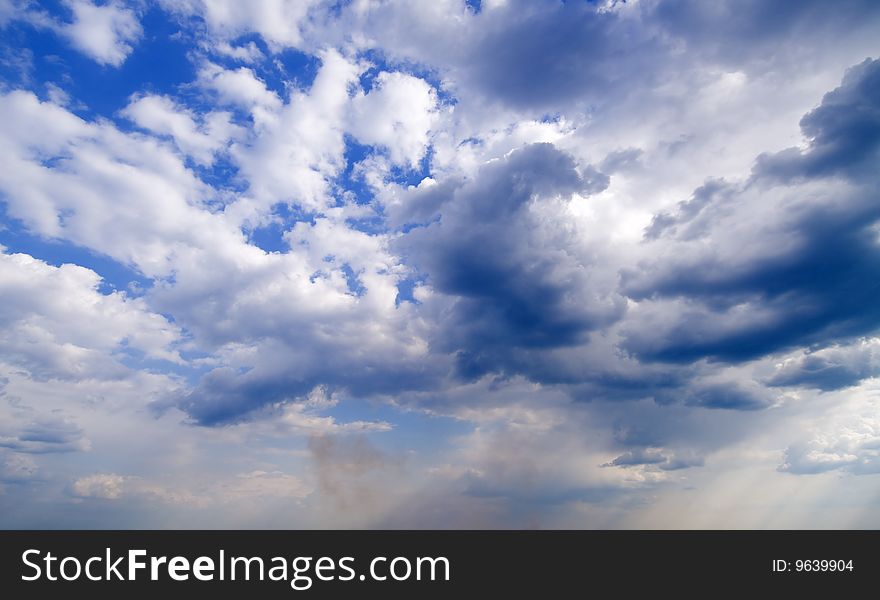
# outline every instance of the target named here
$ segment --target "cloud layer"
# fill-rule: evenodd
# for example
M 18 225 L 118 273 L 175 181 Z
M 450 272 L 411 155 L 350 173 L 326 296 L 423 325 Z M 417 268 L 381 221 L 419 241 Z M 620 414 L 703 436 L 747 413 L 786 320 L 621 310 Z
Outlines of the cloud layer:
M 346 2 L 63 2 L 50 8 L 9 0 L 0 4 L 3 45 L 0 139 L 0 245 L 0 502 L 5 526 L 116 526 L 691 527 L 877 526 L 880 516 L 868 492 L 879 470 L 877 400 L 880 250 L 880 50 L 876 38 L 880 14 L 874 2 L 798 3 L 661 1 L 568 3 L 497 0 L 421 3 L 369 0 Z M 842 476 L 859 492 L 843 510 L 832 484 Z M 730 494 L 746 485 L 757 501 L 736 503 Z

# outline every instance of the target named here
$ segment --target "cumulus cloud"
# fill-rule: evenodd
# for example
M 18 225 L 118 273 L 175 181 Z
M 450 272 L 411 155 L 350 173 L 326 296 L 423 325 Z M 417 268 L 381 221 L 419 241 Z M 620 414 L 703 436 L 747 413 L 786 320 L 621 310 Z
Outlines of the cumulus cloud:
M 704 462 L 702 458 L 698 457 L 677 456 L 666 454 L 660 448 L 641 448 L 628 451 L 616 457 L 611 461 L 602 465 L 604 467 L 620 467 L 625 468 L 645 466 L 663 471 L 668 471 L 703 466 Z
M 0 258 L 0 291 L 5 299 L 0 315 L 3 332 L 0 336 L 0 361 L 24 368 L 34 377 L 71 379 L 121 376 L 126 370 L 119 362 L 120 355 L 128 349 L 136 350 L 151 358 L 181 363 L 180 355 L 171 347 L 179 338 L 180 330 L 161 316 L 150 311 L 142 299 L 128 298 L 124 292 L 116 291 L 106 294 L 99 292 L 100 277 L 92 271 L 76 265 L 66 264 L 56 267 L 23 254 L 1 253 Z
M 51 238 L 60 237 L 103 253 L 150 276 L 168 274 L 174 245 L 186 246 L 189 240 L 214 238 L 222 247 L 242 234 L 224 225 L 219 217 L 199 208 L 209 190 L 184 165 L 179 156 L 156 140 L 122 132 L 111 124 L 87 122 L 57 105 L 40 101 L 32 94 L 16 90 L 0 98 L 3 112 L 10 116 L 0 135 L 9 157 L 0 171 L 0 188 L 7 199 L 7 212 L 38 234 Z M 196 242 L 195 246 L 208 247 L 218 245 Z
M 266 84 L 258 78 L 252 69 L 243 66 L 233 70 L 225 69 L 209 62 L 200 70 L 199 77 L 202 86 L 216 93 L 221 102 L 239 106 L 243 108 L 255 111 L 275 109 L 280 105 L 280 100 L 276 94 L 266 88 Z
M 820 422 L 814 422 L 804 435 L 786 448 L 778 470 L 792 474 L 814 475 L 832 471 L 841 471 L 864 475 L 877 474 L 880 470 L 880 425 L 876 418 L 876 396 L 872 394 L 867 397 L 852 397 L 835 411 Z M 844 411 L 839 408 L 849 409 Z
M 134 98 L 122 112 L 124 116 L 143 128 L 161 136 L 169 136 L 180 150 L 200 164 L 207 165 L 212 163 L 217 153 L 221 152 L 230 140 L 239 134 L 239 128 L 231 123 L 231 114 L 222 111 L 209 113 L 198 119 L 188 110 L 179 106 L 171 99 L 164 96 L 147 95 Z
M 92 58 L 99 63 L 119 67 L 133 50 L 133 45 L 142 35 L 142 29 L 135 12 L 116 1 L 98 5 L 90 0 L 67 0 L 66 4 L 71 10 L 73 17 L 72 22 L 61 25 L 59 31 L 79 50 Z
M 400 241 L 414 266 L 425 273 L 430 288 L 454 299 L 441 348 L 458 353 L 465 369 L 497 369 L 495 352 L 516 346 L 549 347 L 576 344 L 585 332 L 614 321 L 622 314 L 624 304 L 611 293 L 604 295 L 591 284 L 591 272 L 583 266 L 588 253 L 581 245 L 576 230 L 565 216 L 568 202 L 587 202 L 584 197 L 603 189 L 609 179 L 589 168 L 579 173 L 570 157 L 549 144 L 538 144 L 515 151 L 501 161 L 489 165 L 471 182 L 450 191 L 448 200 L 438 208 L 441 218 L 435 222 L 431 213 L 424 227 L 413 229 Z
M 423 157 L 427 148 L 429 132 L 436 118 L 437 100 L 435 90 L 422 79 L 405 74 L 382 72 L 376 78 L 373 88 L 366 94 L 360 93 L 353 98 L 348 130 L 364 144 L 376 145 L 387 149 L 392 163 L 413 166 Z
M 197 15 L 203 19 L 211 35 L 224 40 L 234 39 L 244 34 L 254 31 L 259 32 L 267 42 L 276 48 L 297 47 L 302 43 L 302 30 L 311 8 L 318 3 L 317 0 L 308 0 L 301 2 L 287 2 L 283 0 L 257 0 L 244 4 L 235 0 L 163 0 L 162 4 L 167 8 L 182 15 Z
M 296 477 L 277 471 L 269 472 L 257 470 L 238 474 L 228 479 L 215 482 L 207 487 L 193 486 L 189 489 L 174 488 L 136 476 L 129 476 L 112 473 L 98 473 L 76 479 L 71 485 L 72 495 L 79 499 L 125 500 L 130 502 L 142 499 L 161 502 L 168 505 L 189 505 L 205 509 L 216 503 L 236 504 L 269 499 L 298 499 L 308 495 L 312 491 Z

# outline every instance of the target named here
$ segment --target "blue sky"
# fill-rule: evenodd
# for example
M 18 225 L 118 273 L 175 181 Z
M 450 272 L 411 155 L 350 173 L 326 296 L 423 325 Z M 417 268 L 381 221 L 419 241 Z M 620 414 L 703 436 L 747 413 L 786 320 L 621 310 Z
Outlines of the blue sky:
M 880 312 L 876 301 L 880 271 L 880 7 L 875 3 L 656 0 L 583 2 L 350 0 L 343 2 L 0 0 L 0 498 L 2 527 L 330 527 L 779 528 L 880 526 Z

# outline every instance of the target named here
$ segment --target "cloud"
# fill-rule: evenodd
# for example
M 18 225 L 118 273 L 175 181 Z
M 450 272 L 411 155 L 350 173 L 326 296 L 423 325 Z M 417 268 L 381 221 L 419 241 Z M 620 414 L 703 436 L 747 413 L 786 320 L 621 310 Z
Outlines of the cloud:
M 227 42 L 219 42 L 212 47 L 212 50 L 217 53 L 248 64 L 256 63 L 265 58 L 263 54 L 254 42 L 251 41 L 246 44 L 234 46 Z
M 495 526 L 602 527 L 712 524 L 766 526 L 783 505 L 788 523 L 877 524 L 863 475 L 877 472 L 875 426 L 878 241 L 878 67 L 875 3 L 803 3 L 784 9 L 761 2 L 496 2 L 364 0 L 340 3 L 162 1 L 161 6 L 80 0 L 49 6 L 1 3 L 0 198 L 3 204 L 0 262 L 0 514 L 4 523 L 44 526 Z M 842 475 L 861 492 L 849 517 L 831 488 Z M 816 521 L 820 500 L 838 504 Z M 115 289 L 120 271 L 138 284 Z
M 181 505 L 198 506 L 204 510 L 217 503 L 236 504 L 258 501 L 263 502 L 269 499 L 286 499 L 295 500 L 306 496 L 312 491 L 297 478 L 279 471 L 268 472 L 256 470 L 251 472 L 238 474 L 228 479 L 216 481 L 208 487 L 191 486 L 191 489 L 169 487 L 140 477 L 108 473 L 93 474 L 76 479 L 71 485 L 72 495 L 81 500 L 94 499 L 131 502 L 141 500 L 159 501 L 167 505 Z
M 233 40 L 246 33 L 257 31 L 273 48 L 298 47 L 302 42 L 302 29 L 312 7 L 317 4 L 317 0 L 308 0 L 300 2 L 287 2 L 283 0 L 255 0 L 246 4 L 233 0 L 163 0 L 162 4 L 169 10 L 188 16 L 197 15 L 203 19 L 211 35 L 222 40 Z
M 24 368 L 36 379 L 57 378 L 71 380 L 86 378 L 111 378 L 124 376 L 128 370 L 119 362 L 128 350 L 138 351 L 147 357 L 179 363 L 183 360 L 173 347 L 181 332 L 163 317 L 150 311 L 143 299 L 129 298 L 124 292 L 116 291 L 106 294 L 97 291 L 102 279 L 93 271 L 76 265 L 66 264 L 56 267 L 25 254 L 0 254 L 0 290 L 5 300 L 0 313 L 0 361 Z
M 880 424 L 875 417 L 875 407 L 873 402 L 866 402 L 861 411 L 845 414 L 840 411 L 812 429 L 811 434 L 787 447 L 784 453 L 784 460 L 779 467 L 780 471 L 800 475 L 813 475 L 831 471 L 845 471 L 857 474 L 867 475 L 880 473 Z
M 111 500 L 115 500 L 120 499 L 123 495 L 126 478 L 122 476 L 114 474 L 96 474 L 78 479 L 73 483 L 72 488 L 73 494 L 80 498 L 95 498 Z
M 232 148 L 232 153 L 253 199 L 249 202 L 241 202 L 237 208 L 247 218 L 257 222 L 268 214 L 273 205 L 280 203 L 298 206 L 307 211 L 319 210 L 332 204 L 330 181 L 343 170 L 345 116 L 349 103 L 349 88 L 356 80 L 360 69 L 334 50 L 321 54 L 321 66 L 310 89 L 306 91 L 294 91 L 285 104 L 274 93 L 269 91 L 244 67 L 234 71 L 209 69 L 210 85 L 219 91 L 221 97 L 251 108 L 255 124 L 252 138 Z
M 135 13 L 114 0 L 105 4 L 97 4 L 89 0 L 66 0 L 66 4 L 72 12 L 74 21 L 60 25 L 59 31 L 79 50 L 101 64 L 119 67 L 133 50 L 133 45 L 142 35 L 142 29 Z
M 588 168 L 579 173 L 572 158 L 549 144 L 537 144 L 513 152 L 501 161 L 487 165 L 474 180 L 450 191 L 449 198 L 438 208 L 442 218 L 412 230 L 398 242 L 412 265 L 424 274 L 433 291 L 446 295 L 451 301 L 446 324 L 437 348 L 458 354 L 463 369 L 477 373 L 498 368 L 498 357 L 511 347 L 551 347 L 577 344 L 586 332 L 612 322 L 622 315 L 624 305 L 612 294 L 604 295 L 591 284 L 591 274 L 582 261 L 586 253 L 580 246 L 576 230 L 565 216 L 568 202 L 588 202 L 584 197 L 607 187 L 608 177 Z
M 209 166 L 218 154 L 224 150 L 229 142 L 240 134 L 240 129 L 231 123 L 231 114 L 220 111 L 204 115 L 199 119 L 186 109 L 177 105 L 172 99 L 164 96 L 145 95 L 134 98 L 123 110 L 121 114 L 139 126 L 160 136 L 169 136 L 180 150 L 198 163 Z
M 801 124 L 810 141 L 806 150 L 791 149 L 758 158 L 750 180 L 738 183 L 712 182 L 702 187 L 674 213 L 657 216 L 647 234 L 646 258 L 638 269 L 624 270 L 624 292 L 642 304 L 627 327 L 625 347 L 647 359 L 685 362 L 708 356 L 736 361 L 757 357 L 798 344 L 843 340 L 870 332 L 880 323 L 870 282 L 880 265 L 873 227 L 880 216 L 872 197 L 877 174 L 861 166 L 877 153 L 878 141 L 870 132 L 878 126 L 874 86 L 880 63 L 868 60 L 849 71 L 840 87 L 826 95 L 821 105 L 805 117 Z
M 663 453 L 662 449 L 654 448 L 641 448 L 628 451 L 618 456 L 611 461 L 602 465 L 604 467 L 619 467 L 626 468 L 642 466 L 658 469 L 662 471 L 668 471 L 703 466 L 703 459 L 696 457 L 681 457 L 671 456 Z
M 880 374 L 880 355 L 877 350 L 880 342 L 877 338 L 869 338 L 847 345 L 837 345 L 813 351 L 809 350 L 800 351 L 778 363 L 772 376 L 768 378 L 767 384 L 773 386 L 800 386 L 829 391 L 856 385 L 863 380 Z
M 15 452 L 0 452 L 0 482 L 9 483 L 26 483 L 34 478 L 38 473 L 38 467 L 33 457 Z
M 39 416 L 20 424 L 18 428 L 13 430 L 4 429 L 0 431 L 0 447 L 7 448 L 21 453 L 32 454 L 74 452 L 89 449 L 89 442 L 84 436 L 84 432 L 77 424 L 56 416 Z
M 849 176 L 855 179 L 869 178 L 880 147 L 880 124 L 878 120 L 876 99 L 880 88 L 880 65 L 877 60 L 867 59 L 861 63 L 848 69 L 840 86 L 825 95 L 820 106 L 805 115 L 800 123 L 804 135 L 810 142 L 806 152 L 793 148 L 774 155 L 761 155 L 756 166 L 757 176 L 786 180 L 837 175 Z
M 273 91 L 268 90 L 265 83 L 257 77 L 252 69 L 245 67 L 240 67 L 234 70 L 226 69 L 208 62 L 199 72 L 199 81 L 203 87 L 216 93 L 222 103 L 236 105 L 252 111 L 275 110 L 280 106 L 281 101 Z
M 32 93 L 16 91 L 0 97 L 0 106 L 10 118 L 0 130 L 0 139 L 8 157 L 0 171 L 0 190 L 4 195 L 9 216 L 19 220 L 34 233 L 49 238 L 62 238 L 104 254 L 149 276 L 169 275 L 172 255 L 189 247 L 227 247 L 242 239 L 241 232 L 224 224 L 218 216 L 199 208 L 207 199 L 208 189 L 167 146 L 145 136 L 124 133 L 107 122 L 87 122 L 65 109 L 47 102 L 40 102 Z
M 437 99 L 434 89 L 422 79 L 403 73 L 382 72 L 377 76 L 372 88 L 367 94 L 359 93 L 353 98 L 348 130 L 364 144 L 381 146 L 387 150 L 392 163 L 414 167 L 426 152 L 429 133 L 436 119 Z

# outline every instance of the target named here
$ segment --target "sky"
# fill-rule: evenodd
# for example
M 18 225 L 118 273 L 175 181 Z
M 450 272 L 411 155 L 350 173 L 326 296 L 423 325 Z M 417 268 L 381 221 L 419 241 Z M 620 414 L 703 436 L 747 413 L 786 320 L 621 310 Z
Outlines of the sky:
M 865 1 L 659 0 L 435 0 L 271 0 L 0 1 L 0 528 L 878 528 L 880 519 L 880 2 Z

